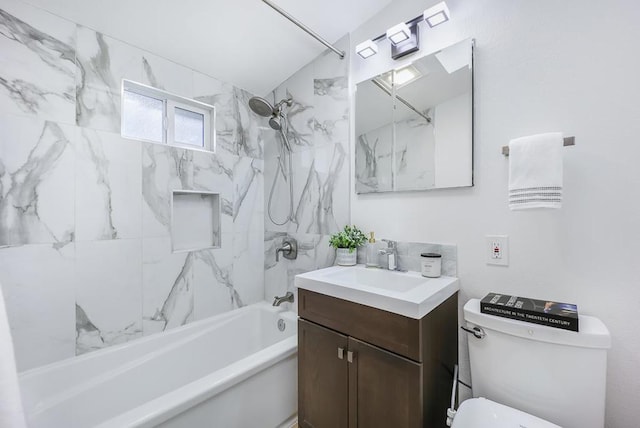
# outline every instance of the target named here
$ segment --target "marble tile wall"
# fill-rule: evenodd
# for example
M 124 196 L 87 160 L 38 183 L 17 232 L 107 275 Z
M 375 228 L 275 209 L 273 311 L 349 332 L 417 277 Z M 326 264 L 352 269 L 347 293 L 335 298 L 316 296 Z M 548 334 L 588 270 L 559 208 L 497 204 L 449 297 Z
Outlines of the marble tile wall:
M 0 0 L 0 197 L 0 282 L 7 305 L 20 371 L 162 331 L 264 299 L 264 126 L 246 107 L 251 93 L 15 0 Z M 216 154 L 123 139 L 120 135 L 120 84 L 126 78 L 209 103 L 216 107 Z M 171 192 L 177 190 L 203 190 L 221 194 L 221 248 L 173 253 L 171 245 Z M 327 171 L 319 166 L 313 170 L 321 185 L 327 184 Z M 328 205 L 316 186 L 314 197 L 319 207 Z
M 327 51 L 288 79 L 270 94 L 269 100 L 275 103 L 288 96 L 293 99 L 292 107 L 287 110 L 288 123 L 287 136 L 292 148 L 293 198 L 292 221 L 285 222 L 290 210 L 289 182 L 284 178 L 289 167 L 282 146 L 282 138 L 277 132 L 267 127 L 261 129 L 265 155 L 264 192 L 264 219 L 265 235 L 264 258 L 265 280 L 265 297 L 269 300 L 276 295 L 282 295 L 287 291 L 294 291 L 293 280 L 296 274 L 333 265 L 336 251 L 329 247 L 329 235 L 344 227 L 349 221 L 349 121 L 348 58 L 341 60 L 331 52 Z M 294 260 L 281 259 L 276 264 L 275 251 L 287 236 L 295 238 L 298 242 L 298 258 Z M 348 52 L 349 41 L 347 36 L 336 43 L 339 48 Z

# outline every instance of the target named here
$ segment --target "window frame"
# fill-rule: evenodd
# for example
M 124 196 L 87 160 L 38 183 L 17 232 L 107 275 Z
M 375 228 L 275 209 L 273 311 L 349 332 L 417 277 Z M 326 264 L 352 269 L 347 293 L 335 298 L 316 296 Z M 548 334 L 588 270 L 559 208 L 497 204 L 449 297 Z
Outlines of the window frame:
M 210 118 L 211 110 L 208 110 L 179 102 L 172 99 L 167 99 L 165 102 L 165 114 L 166 124 L 165 133 L 167 141 L 172 141 L 171 145 L 186 148 L 193 148 L 202 150 L 206 150 L 208 141 L 207 135 L 211 135 L 211 127 Z M 202 115 L 203 117 L 203 146 L 197 146 L 189 143 L 179 142 L 175 140 L 175 110 L 176 108 Z M 173 126 L 168 125 L 173 124 Z
M 133 140 L 165 145 L 204 152 L 215 153 L 216 145 L 215 122 L 216 114 L 216 110 L 214 106 L 133 81 L 124 79 L 123 78 L 121 88 L 121 112 L 120 116 L 121 120 L 120 135 L 124 138 Z M 125 91 L 152 98 L 163 101 L 162 136 L 162 142 L 124 135 L 124 118 L 125 114 L 124 105 Z M 175 107 L 203 115 L 204 121 L 203 146 L 197 146 L 193 144 L 175 142 Z

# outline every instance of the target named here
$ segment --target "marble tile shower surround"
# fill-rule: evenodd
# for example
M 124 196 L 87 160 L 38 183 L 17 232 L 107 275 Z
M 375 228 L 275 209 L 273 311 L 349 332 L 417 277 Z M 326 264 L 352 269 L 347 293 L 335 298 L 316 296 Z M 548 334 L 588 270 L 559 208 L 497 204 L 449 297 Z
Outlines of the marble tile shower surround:
M 287 136 L 292 147 L 294 220 L 283 226 L 277 226 L 265 215 L 265 227 L 267 231 L 316 234 L 331 234 L 342 228 L 349 220 L 349 164 L 348 160 L 349 122 L 349 108 L 347 78 L 348 62 L 326 53 L 302 69 L 274 91 L 271 98 L 276 101 L 286 97 L 293 98 L 293 105 L 287 112 Z M 282 144 L 280 134 L 268 128 L 262 131 L 265 144 L 265 200 L 267 204 L 274 180 L 272 214 L 276 221 L 284 220 L 288 214 L 289 204 L 289 185 L 283 176 L 278 165 L 282 163 L 287 168 L 283 153 L 278 148 Z M 338 44 L 348 43 L 345 37 Z
M 262 125 L 246 105 L 251 93 L 15 0 L 0 0 L 0 225 L 0 276 L 15 342 L 19 371 L 152 334 L 264 299 L 264 161 Z M 120 83 L 123 77 L 216 105 L 216 154 L 124 139 L 120 135 Z M 221 200 L 221 248 L 172 253 L 171 243 L 171 201 L 172 191 L 197 190 L 219 193 Z
M 42 119 L 68 123 L 74 123 L 74 117 L 76 94 L 75 88 L 76 26 L 70 22 L 59 20 L 48 14 L 15 1 L 3 0 L 0 4 L 0 53 L 0 111 L 7 113 L 37 115 Z M 37 25 L 30 22 L 37 21 Z
M 286 97 L 293 98 L 293 104 L 287 111 L 287 135 L 292 147 L 293 183 L 293 220 L 282 226 L 273 223 L 267 214 L 264 218 L 265 231 L 264 254 L 265 297 L 269 300 L 288 291 L 295 291 L 293 284 L 295 275 L 333 265 L 335 260 L 335 251 L 329 247 L 329 236 L 339 230 L 349 222 L 349 120 L 348 59 L 341 60 L 328 52 L 303 68 L 273 91 L 269 99 L 275 103 Z M 272 214 L 275 220 L 279 222 L 286 219 L 289 209 L 289 183 L 284 178 L 279 165 L 286 171 L 288 166 L 281 148 L 282 141 L 279 134 L 267 127 L 262 132 L 265 150 L 265 215 L 274 179 Z M 294 260 L 281 259 L 276 264 L 275 251 L 286 237 L 294 237 L 298 242 L 298 258 Z M 349 41 L 346 36 L 336 44 L 348 52 Z
M 264 146 L 260 119 L 248 110 L 248 101 L 253 95 L 241 89 L 199 73 L 194 73 L 194 99 L 216 106 L 216 145 L 219 150 L 226 153 L 260 159 L 264 157 L 263 148 Z
M 442 262 L 441 272 L 443 276 L 448 276 L 457 277 L 457 246 L 448 244 L 423 243 L 413 242 L 397 242 L 397 249 L 398 257 L 397 264 L 399 269 L 404 270 L 421 272 L 421 253 L 437 253 L 442 255 Z M 358 249 L 357 262 L 362 264 L 366 263 L 366 247 L 364 246 Z M 385 248 L 386 242 L 378 241 L 379 248 Z
M 23 117 L 4 116 L 2 123 L 3 134 L 0 138 L 0 190 L 1 194 L 0 207 L 0 246 L 48 243 L 61 247 L 74 240 L 75 229 L 74 218 L 75 156 L 73 144 L 77 130 L 72 126 Z
M 282 296 L 288 291 L 295 292 L 294 279 L 295 275 L 331 266 L 335 263 L 335 249 L 329 246 L 329 235 L 311 234 L 291 234 L 283 232 L 266 232 L 264 245 L 265 299 L 270 300 L 275 296 Z M 276 263 L 275 258 L 275 252 L 282 244 L 285 238 L 295 238 L 298 243 L 298 257 L 294 261 L 282 258 Z

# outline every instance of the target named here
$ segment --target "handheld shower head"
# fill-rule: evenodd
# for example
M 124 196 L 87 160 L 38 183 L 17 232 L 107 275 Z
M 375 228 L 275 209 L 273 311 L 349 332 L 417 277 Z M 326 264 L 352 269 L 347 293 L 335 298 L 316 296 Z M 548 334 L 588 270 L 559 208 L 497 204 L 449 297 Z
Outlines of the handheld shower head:
M 282 129 L 282 123 L 281 121 L 282 119 L 280 115 L 273 114 L 269 120 L 269 124 L 271 128 L 278 131 Z

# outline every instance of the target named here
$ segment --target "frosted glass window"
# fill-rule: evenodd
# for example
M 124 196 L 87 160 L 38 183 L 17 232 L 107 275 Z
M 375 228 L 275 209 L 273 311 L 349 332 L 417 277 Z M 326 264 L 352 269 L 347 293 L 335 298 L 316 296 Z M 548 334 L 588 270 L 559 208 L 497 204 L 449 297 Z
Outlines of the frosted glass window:
M 122 134 L 126 137 L 146 140 L 158 142 L 164 142 L 163 118 L 164 114 L 164 102 L 162 100 L 125 90 L 124 94 Z
M 151 87 L 127 80 L 123 80 L 121 128 L 121 136 L 128 138 L 183 147 L 203 149 L 209 151 L 215 151 L 215 107 L 205 103 L 173 94 Z
M 174 139 L 176 143 L 186 144 L 204 147 L 205 123 L 205 119 L 204 115 L 196 112 L 175 107 L 175 130 Z

